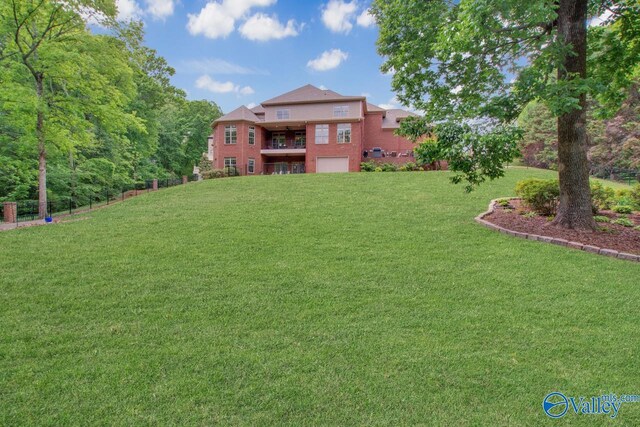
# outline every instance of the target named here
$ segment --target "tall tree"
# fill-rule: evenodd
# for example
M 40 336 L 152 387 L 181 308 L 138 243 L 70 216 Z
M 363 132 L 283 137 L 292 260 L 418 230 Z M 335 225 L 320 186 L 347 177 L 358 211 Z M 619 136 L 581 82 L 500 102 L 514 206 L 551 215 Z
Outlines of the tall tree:
M 86 33 L 85 20 L 92 17 L 107 19 L 114 16 L 116 11 L 114 0 L 68 0 L 64 1 L 44 0 L 7 0 L 0 5 L 0 20 L 3 31 L 0 42 L 0 58 L 3 63 L 9 61 L 12 68 L 17 63 L 24 67 L 30 78 L 34 96 L 34 107 L 35 137 L 38 153 L 38 185 L 39 217 L 45 217 L 47 210 L 47 162 L 48 116 L 51 110 L 57 108 L 65 109 L 64 100 L 56 99 L 56 95 L 63 93 L 70 95 L 68 84 L 78 80 L 78 75 L 69 79 L 59 79 L 60 74 L 70 77 L 69 72 L 63 69 L 75 63 L 81 55 L 69 59 L 70 50 Z M 82 50 L 76 50 L 72 53 L 80 54 Z M 14 70 L 19 74 L 20 70 Z
M 620 42 L 616 85 L 624 86 L 636 63 L 640 22 L 640 6 L 636 0 L 534 0 L 523 2 L 518 0 L 452 1 L 375 0 L 371 10 L 380 26 L 378 52 L 386 58 L 382 68 L 384 72 L 393 72 L 392 86 L 400 101 L 425 112 L 423 122 L 468 121 L 495 124 L 511 124 L 526 104 L 535 98 L 546 104 L 557 119 L 558 149 L 558 165 L 561 193 L 555 224 L 565 228 L 594 229 L 588 180 L 587 139 L 585 110 L 587 93 L 597 93 L 607 73 L 597 72 L 602 65 L 594 65 L 592 74 L 587 74 L 587 25 L 590 17 L 608 14 L 606 24 L 620 26 L 613 37 Z M 500 175 L 502 169 L 494 167 L 503 157 L 494 155 L 492 149 L 480 149 L 466 154 L 471 160 L 469 171 L 462 171 L 472 183 L 482 182 L 477 173 L 493 178 Z M 405 123 L 402 128 L 408 136 L 423 128 L 415 119 Z M 481 165 L 487 162 L 493 166 L 484 171 Z M 615 102 L 615 96 L 607 96 L 608 101 Z M 619 93 L 619 87 L 609 93 Z

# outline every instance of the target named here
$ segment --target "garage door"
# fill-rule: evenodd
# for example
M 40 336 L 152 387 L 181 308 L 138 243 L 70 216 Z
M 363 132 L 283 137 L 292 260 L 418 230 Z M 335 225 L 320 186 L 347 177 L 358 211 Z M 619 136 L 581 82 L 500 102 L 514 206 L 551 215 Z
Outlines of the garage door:
M 316 157 L 316 171 L 319 173 L 342 172 L 349 172 L 349 162 L 348 157 Z

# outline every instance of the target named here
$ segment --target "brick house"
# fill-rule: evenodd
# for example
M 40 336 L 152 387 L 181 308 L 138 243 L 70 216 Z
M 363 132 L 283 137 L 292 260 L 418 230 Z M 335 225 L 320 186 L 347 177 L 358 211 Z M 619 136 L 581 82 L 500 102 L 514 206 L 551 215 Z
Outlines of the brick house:
M 415 114 L 399 109 L 386 110 L 367 102 L 364 96 L 344 96 L 330 90 L 322 90 L 311 85 L 307 85 L 263 102 L 252 109 L 242 106 L 213 122 L 213 132 L 208 141 L 208 157 L 216 169 L 233 168 L 241 174 L 273 174 L 359 171 L 361 162 L 373 159 L 400 164 L 413 161 L 413 143 L 394 134 L 402 119 Z

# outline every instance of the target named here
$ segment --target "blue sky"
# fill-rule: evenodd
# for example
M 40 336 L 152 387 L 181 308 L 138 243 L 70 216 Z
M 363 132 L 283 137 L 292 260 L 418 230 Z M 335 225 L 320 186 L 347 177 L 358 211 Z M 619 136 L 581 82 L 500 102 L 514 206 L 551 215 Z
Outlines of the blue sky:
M 383 59 L 377 55 L 375 46 L 378 30 L 372 18 L 366 12 L 371 0 L 324 0 L 320 1 L 282 0 L 117 0 L 120 19 L 143 19 L 146 29 L 146 44 L 155 49 L 177 70 L 172 82 L 187 92 L 189 99 L 206 99 L 215 101 L 226 113 L 242 105 L 252 105 L 308 83 L 321 87 L 325 87 L 346 95 L 366 95 L 371 102 L 390 108 L 396 104 L 390 85 L 391 76 L 382 74 L 379 69 Z

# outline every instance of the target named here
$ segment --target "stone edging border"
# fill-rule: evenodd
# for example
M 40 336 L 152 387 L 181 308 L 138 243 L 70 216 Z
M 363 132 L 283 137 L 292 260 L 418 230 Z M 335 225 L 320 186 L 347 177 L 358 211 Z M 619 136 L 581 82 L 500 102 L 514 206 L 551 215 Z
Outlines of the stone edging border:
M 592 253 L 630 261 L 640 262 L 640 255 L 632 254 L 585 244 L 577 242 L 570 241 L 563 239 L 514 231 L 496 225 L 483 219 L 494 211 L 497 200 L 506 199 L 518 199 L 515 197 L 503 197 L 505 198 L 493 199 L 489 204 L 488 210 L 475 217 L 475 221 L 486 227 L 500 232 L 504 234 L 529 240 L 537 241 L 554 244 L 575 249 L 581 250 Z

